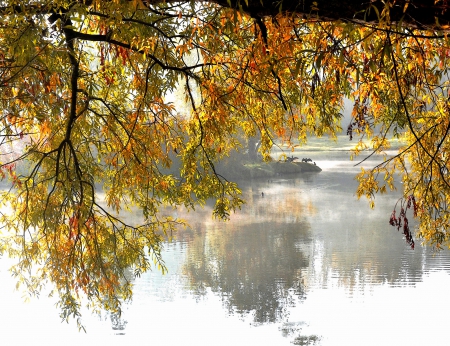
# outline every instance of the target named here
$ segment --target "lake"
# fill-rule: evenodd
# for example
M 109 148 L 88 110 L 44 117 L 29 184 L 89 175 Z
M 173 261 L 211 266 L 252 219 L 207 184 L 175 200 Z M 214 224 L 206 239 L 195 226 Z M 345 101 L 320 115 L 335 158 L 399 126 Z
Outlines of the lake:
M 168 274 L 162 275 L 155 270 L 135 280 L 135 293 L 133 302 L 125 306 L 121 322 L 125 329 L 113 329 L 110 316 L 85 313 L 86 334 L 77 332 L 75 324 L 61 323 L 53 299 L 45 296 L 25 302 L 7 271 L 8 259 L 0 260 L 0 325 L 3 343 L 18 345 L 77 345 L 81 344 L 138 345 L 417 345 L 440 343 L 447 337 L 447 313 L 450 309 L 447 290 L 450 285 L 450 256 L 448 250 L 437 253 L 417 242 L 413 251 L 397 230 L 389 225 L 389 217 L 399 196 L 398 192 L 376 197 L 374 210 L 370 209 L 368 201 L 355 198 L 356 182 L 353 177 L 359 170 L 349 159 L 347 150 L 318 150 L 311 147 L 306 151 L 298 151 L 295 156 L 310 157 L 324 170 L 320 173 L 291 177 L 285 176 L 241 183 L 241 187 L 247 203 L 225 223 L 211 219 L 211 206 L 186 214 L 180 210 L 174 213 L 190 222 L 191 228 L 178 232 L 176 240 L 165 245 L 163 257 L 169 270 Z

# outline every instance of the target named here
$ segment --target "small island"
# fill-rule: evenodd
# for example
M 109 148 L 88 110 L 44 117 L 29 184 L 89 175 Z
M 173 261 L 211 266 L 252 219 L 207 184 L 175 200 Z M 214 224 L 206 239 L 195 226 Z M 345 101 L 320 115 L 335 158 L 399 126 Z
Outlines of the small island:
M 237 162 L 233 160 L 228 161 L 219 165 L 219 172 L 223 173 L 228 179 L 244 179 L 267 178 L 273 178 L 282 175 L 295 177 L 299 174 L 310 173 L 317 173 L 323 170 L 311 160 L 306 161 L 304 160 L 300 161 L 296 160 L 273 161 L 267 162 L 258 162 L 241 160 Z
M 276 161 L 272 162 L 248 163 L 243 165 L 244 172 L 252 178 L 274 177 L 280 175 L 290 174 L 309 173 L 317 173 L 323 171 L 320 167 L 310 162 L 287 162 Z

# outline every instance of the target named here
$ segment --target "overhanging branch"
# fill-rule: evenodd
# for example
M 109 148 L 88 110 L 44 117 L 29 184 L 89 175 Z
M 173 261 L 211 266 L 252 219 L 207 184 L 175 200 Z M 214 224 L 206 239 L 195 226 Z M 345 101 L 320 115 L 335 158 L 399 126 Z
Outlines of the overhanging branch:
M 142 4 L 146 5 L 150 11 L 156 11 L 154 7 L 159 5 L 163 6 L 169 3 L 174 5 L 181 4 L 200 4 L 207 3 L 216 4 L 226 8 L 233 8 L 246 13 L 254 17 L 273 17 L 280 14 L 287 15 L 296 15 L 301 18 L 328 21 L 340 20 L 373 23 L 384 21 L 400 23 L 407 27 L 428 30 L 450 29 L 450 3 L 444 0 L 373 0 L 369 1 L 355 0 L 284 0 L 277 1 L 267 0 L 192 0 L 188 1 L 166 0 L 143 0 Z M 57 15 L 61 12 L 65 13 L 68 9 L 55 9 L 53 5 L 45 7 L 32 4 L 22 4 L 11 6 L 0 6 L 0 16 L 5 15 L 29 13 Z M 88 8 L 93 1 L 86 0 L 72 1 L 72 5 L 82 4 Z M 163 13 L 162 9 L 161 15 L 168 15 Z

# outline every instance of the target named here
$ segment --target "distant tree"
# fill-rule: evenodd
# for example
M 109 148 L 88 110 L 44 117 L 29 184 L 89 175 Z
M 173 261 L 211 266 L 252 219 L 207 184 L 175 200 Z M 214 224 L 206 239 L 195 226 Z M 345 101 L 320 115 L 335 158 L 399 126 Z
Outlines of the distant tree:
M 162 206 L 191 208 L 213 197 L 216 201 L 214 216 L 225 218 L 243 203 L 238 186 L 217 173 L 214 165 L 238 146 L 242 132 L 248 139 L 259 135 L 260 153 L 265 160 L 275 139 L 289 145 L 304 144 L 309 135 L 334 137 L 339 131 L 344 97 L 354 102 L 351 124 L 345 124 L 350 139 L 356 137 L 355 154 L 366 148 L 364 137 L 371 139 L 369 147 L 376 155 L 390 148 L 390 138 L 400 138 L 406 143 L 396 156 L 359 175 L 358 195 L 374 199 L 374 194 L 394 187 L 394 174 L 401 173 L 404 188 L 399 217 L 393 215 L 390 223 L 402 228 L 413 246 L 405 212 L 410 205 L 419 221 L 418 236 L 437 247 L 449 244 L 449 209 L 450 189 L 447 166 L 450 147 L 449 89 L 448 74 L 450 51 L 448 32 L 450 17 L 448 1 L 403 0 L 365 1 L 233 1 L 88 0 L 84 1 L 40 0 L 25 2 L 3 0 L 0 8 L 1 176 L 11 181 L 11 188 L 2 193 L 1 250 L 18 260 L 12 272 L 32 292 L 38 292 L 46 281 L 52 282 L 59 297 L 63 319 L 79 315 L 80 293 L 94 306 L 119 312 L 121 299 L 131 298 L 132 288 L 124 272 L 131 267 L 137 276 L 149 269 L 153 262 L 164 271 L 160 243 L 183 222 L 159 213 Z M 137 207 L 143 214 L 142 224 L 127 223 L 122 210 Z M 178 108 L 169 99 L 178 87 L 190 107 Z M 168 173 L 175 157 L 180 168 L 176 175 Z

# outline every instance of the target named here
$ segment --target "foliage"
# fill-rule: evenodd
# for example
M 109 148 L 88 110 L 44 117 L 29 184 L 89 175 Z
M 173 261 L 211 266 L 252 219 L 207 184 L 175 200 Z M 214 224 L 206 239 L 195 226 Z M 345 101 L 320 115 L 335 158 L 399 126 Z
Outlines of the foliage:
M 152 261 L 164 271 L 160 253 L 163 240 L 184 222 L 162 214 L 161 209 L 183 205 L 191 209 L 215 198 L 214 216 L 225 218 L 243 203 L 238 186 L 216 171 L 216 163 L 238 148 L 242 134 L 247 137 L 261 136 L 260 152 L 267 161 L 274 140 L 293 146 L 305 143 L 309 135 L 334 137 L 341 129 L 340 121 L 344 98 L 354 101 L 352 121 L 347 130 L 350 139 L 356 136 L 355 155 L 368 148 L 377 155 L 390 148 L 390 138 L 403 138 L 406 144 L 398 154 L 369 171 L 361 170 L 358 194 L 373 199 L 375 193 L 394 188 L 395 174 L 400 173 L 404 188 L 405 201 L 414 197 L 414 211 L 419 221 L 419 236 L 438 247 L 448 243 L 450 186 L 448 180 L 449 84 L 447 75 L 450 51 L 446 28 L 436 23 L 432 29 L 418 29 L 410 22 L 391 22 L 390 11 L 399 11 L 392 2 L 370 4 L 365 14 L 376 15 L 377 21 L 319 20 L 317 3 L 299 15 L 292 11 L 261 18 L 240 6 L 221 6 L 213 2 L 95 1 L 36 0 L 25 4 L 11 0 L 2 2 L 0 34 L 1 136 L 0 174 L 12 184 L 2 194 L 2 235 L 0 249 L 19 261 L 12 271 L 31 293 L 38 293 L 48 280 L 54 285 L 64 319 L 79 315 L 81 297 L 86 297 L 92 308 L 103 307 L 119 313 L 121 300 L 131 298 L 132 288 L 127 272 L 131 267 L 135 276 L 150 269 Z M 142 214 L 142 223 L 126 221 L 123 211 L 136 207 Z M 171 102 L 171 94 L 184 95 L 184 106 Z M 402 7 L 407 18 L 408 4 Z M 370 149 L 363 139 L 370 138 Z

